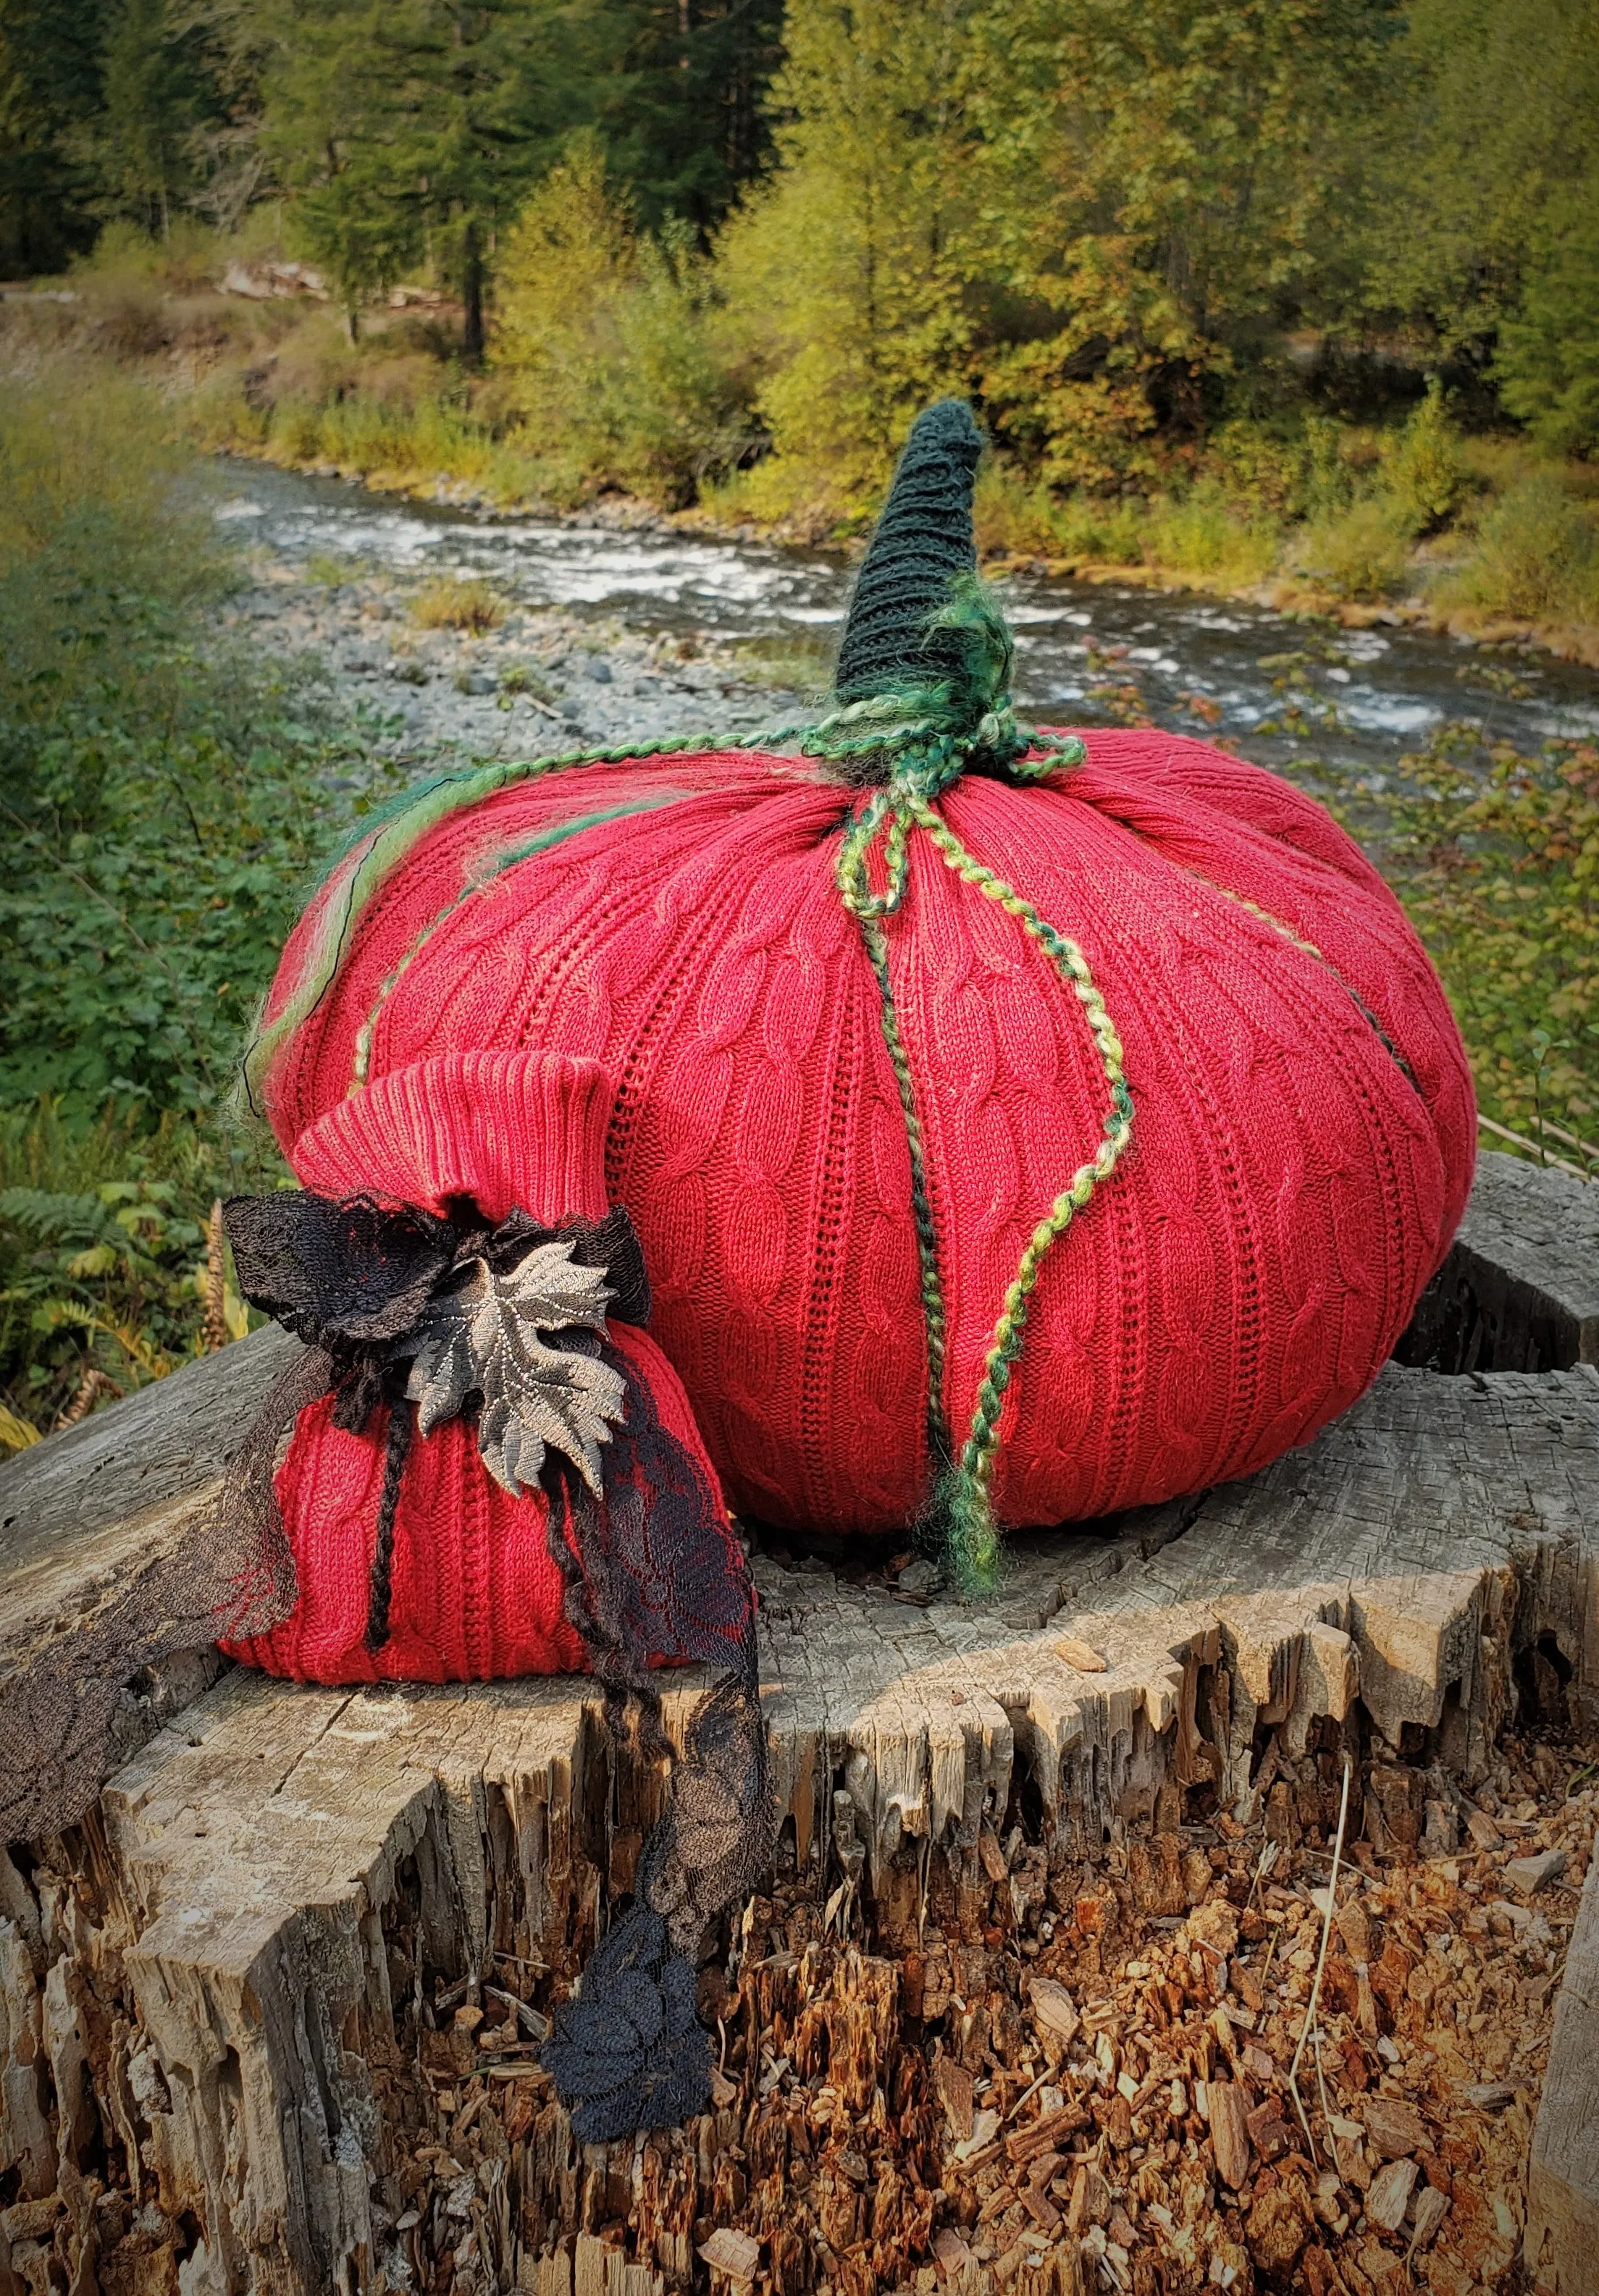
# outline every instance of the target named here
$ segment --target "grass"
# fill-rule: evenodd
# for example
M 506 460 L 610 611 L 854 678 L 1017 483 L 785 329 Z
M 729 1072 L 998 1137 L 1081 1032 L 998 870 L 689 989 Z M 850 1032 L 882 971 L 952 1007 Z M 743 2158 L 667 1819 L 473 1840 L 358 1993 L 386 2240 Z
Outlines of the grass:
M 410 618 L 418 627 L 430 629 L 448 628 L 480 636 L 497 627 L 504 619 L 505 604 L 487 581 L 477 578 L 447 577 L 430 582 L 414 593 L 410 606 Z
M 274 1148 L 234 1129 L 226 1111 L 238 1047 L 324 845 L 339 832 L 352 749 L 338 727 L 315 718 L 295 678 L 217 640 L 211 613 L 234 578 L 196 464 L 158 393 L 96 363 L 58 364 L 0 394 L 0 745 L 7 868 L 0 887 L 0 1398 L 11 1442 L 53 1423 L 80 1398 L 155 1378 L 203 1344 L 206 1307 L 193 1282 L 212 1198 L 282 1170 Z

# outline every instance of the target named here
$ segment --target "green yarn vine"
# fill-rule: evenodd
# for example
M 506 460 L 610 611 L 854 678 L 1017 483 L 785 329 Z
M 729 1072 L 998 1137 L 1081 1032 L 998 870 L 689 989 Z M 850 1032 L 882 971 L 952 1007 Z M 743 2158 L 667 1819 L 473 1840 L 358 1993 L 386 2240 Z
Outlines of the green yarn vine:
M 883 776 L 847 831 L 835 869 L 840 897 L 860 926 L 880 993 L 885 1041 L 896 1075 L 906 1128 L 927 1335 L 930 1439 L 936 1483 L 921 1535 L 963 1593 L 991 1591 L 999 1576 L 1000 1551 L 992 1491 L 1004 1396 L 1022 1347 L 1031 1298 L 1047 1253 L 1112 1171 L 1132 1140 L 1133 1111 L 1121 1043 L 1082 950 L 1002 878 L 971 854 L 935 806 L 935 799 L 973 766 L 1025 782 L 1081 761 L 1086 752 L 1077 738 L 1022 732 L 1009 702 L 1012 641 L 996 603 L 974 578 L 964 578 L 929 626 L 957 632 L 964 641 L 964 675 L 920 687 L 901 680 L 889 691 L 845 707 L 800 735 L 802 754 L 857 767 L 867 756 Z M 919 829 L 955 874 L 1015 918 L 1074 992 L 1095 1038 L 1110 1095 L 1101 1140 L 1035 1227 L 1004 1299 L 984 1364 L 972 1422 L 958 1456 L 953 1456 L 943 1402 L 947 1323 L 915 1093 L 891 989 L 884 921 L 900 908 L 907 889 L 909 836 Z M 881 843 L 882 890 L 873 884 L 871 857 Z

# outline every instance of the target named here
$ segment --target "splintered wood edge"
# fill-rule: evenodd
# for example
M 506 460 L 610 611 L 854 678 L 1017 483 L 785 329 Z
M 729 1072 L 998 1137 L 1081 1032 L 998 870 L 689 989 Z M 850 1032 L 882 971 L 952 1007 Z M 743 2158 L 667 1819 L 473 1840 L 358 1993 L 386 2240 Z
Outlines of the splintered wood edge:
M 1591 1857 L 1556 2005 L 1549 2058 L 1533 2135 L 1529 2169 L 1529 2216 L 1524 2254 L 1540 2289 L 1551 2289 L 1556 2296 L 1585 2296 L 1594 2286 L 1599 2250 L 1599 1856 Z
M 612 1773 L 598 1691 L 582 1677 L 429 1689 L 301 1690 L 236 1668 L 152 1741 L 106 1788 L 99 1817 L 108 1898 L 127 1908 L 121 1953 L 141 2023 L 187 2105 L 172 2165 L 229 2268 L 247 2285 L 320 2288 L 373 2234 L 365 2178 L 321 2140 L 325 2079 L 344 2126 L 373 2124 L 370 2071 L 337 2040 L 355 2004 L 387 1981 L 381 1918 L 402 1897 L 441 1966 L 486 1964 L 496 1859 L 513 1858 L 532 1949 L 569 1973 L 598 1918 L 615 1814 L 641 1807 Z M 1239 1523 L 1228 1506 L 1096 1580 L 1097 1610 L 1053 1616 L 1036 1546 L 1006 1606 L 1035 1616 L 1021 1630 L 997 1615 L 901 1604 L 821 1573 L 767 1566 L 767 1704 L 781 1798 L 804 1855 L 819 1833 L 885 1885 L 906 1852 L 970 1857 L 1004 1817 L 1017 1762 L 1030 1766 L 1050 1823 L 1075 1855 L 1092 1852 L 1115 1821 L 1147 1812 L 1160 1785 L 1210 1781 L 1247 1811 L 1257 1726 L 1302 1748 L 1314 1722 L 1405 1685 L 1377 1729 L 1457 1718 L 1442 1754 L 1464 1773 L 1487 1757 L 1509 1696 L 1509 1652 L 1518 1602 L 1534 1626 L 1581 1584 L 1569 1519 L 1546 1490 L 1541 1516 L 1480 1538 L 1472 1568 L 1299 1582 L 1162 1602 L 1172 1583 L 1219 1580 Z M 1511 1421 L 1534 1382 L 1484 1381 L 1477 1403 Z M 1599 1437 L 1599 1375 L 1562 1374 L 1564 1408 L 1585 1403 Z M 1372 1407 L 1376 1426 L 1399 1416 L 1419 1374 L 1398 1374 Z M 686 1672 L 668 1689 L 668 1726 L 679 1734 L 701 1685 Z M 1106 1666 L 1086 1674 L 1060 1652 L 1062 1640 L 1086 1642 Z M 234 2167 L 224 2159 L 217 2131 L 235 2112 L 241 2131 Z M 1336 1483 L 1337 1443 L 1320 1460 Z

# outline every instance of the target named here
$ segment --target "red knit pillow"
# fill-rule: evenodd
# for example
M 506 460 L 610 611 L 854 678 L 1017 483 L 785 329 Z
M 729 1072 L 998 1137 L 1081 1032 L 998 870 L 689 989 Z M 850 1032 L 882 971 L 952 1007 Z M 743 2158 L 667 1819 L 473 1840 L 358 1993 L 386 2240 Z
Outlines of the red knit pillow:
M 734 1505 L 778 1523 L 897 1529 L 926 1498 L 928 1349 L 906 1121 L 872 962 L 834 879 L 845 826 L 864 800 L 802 760 L 738 751 L 479 777 L 480 800 L 357 846 L 296 931 L 270 1001 L 266 1106 L 288 1144 L 350 1095 L 440 1046 L 537 1047 L 598 1057 L 619 1083 L 605 1151 L 608 1189 L 636 1222 L 656 1293 L 655 1332 L 678 1370 Z M 964 847 L 1080 946 L 1122 1042 L 1137 1128 L 1119 1169 L 1045 1261 L 1006 1409 L 997 1510 L 1013 1522 L 1079 1519 L 1246 1474 L 1316 1431 L 1374 1376 L 1451 1240 L 1472 1174 L 1475 1112 L 1466 1060 L 1439 984 L 1396 900 L 1352 841 L 1289 783 L 1194 741 L 1153 732 L 1089 732 L 1086 764 L 1027 786 L 968 775 L 935 803 Z M 940 1399 L 956 1441 L 971 1419 L 997 1317 L 1034 1225 L 1100 1137 L 1107 1086 L 1083 1009 L 1034 940 L 914 832 L 904 901 L 883 922 L 891 991 L 920 1122 L 947 1333 Z M 303 1018 L 294 1000 L 326 936 L 343 935 L 339 968 Z
M 584 1642 L 563 1615 L 563 1577 L 551 1553 L 544 1492 L 509 1493 L 486 1471 L 473 1426 L 455 1417 L 413 1442 L 400 1482 L 386 1639 L 368 1648 L 370 1587 L 390 1412 L 381 1406 L 359 1432 L 339 1428 L 332 1393 L 302 1410 L 275 1486 L 299 1586 L 293 1613 L 269 1631 L 225 1648 L 269 1672 L 328 1684 L 383 1679 L 445 1681 L 583 1669 L 589 1662 Z M 357 1098 L 339 1103 L 296 1143 L 294 1165 L 308 1187 L 332 1199 L 364 1195 L 439 1214 L 466 1197 L 494 1224 L 518 1208 L 549 1226 L 605 1218 L 603 1145 L 612 1098 L 600 1064 L 578 1058 L 467 1054 L 421 1062 L 384 1078 Z M 646 1332 L 614 1321 L 608 1336 L 632 1387 L 649 1394 L 660 1420 L 715 1495 L 718 1488 L 678 1379 Z

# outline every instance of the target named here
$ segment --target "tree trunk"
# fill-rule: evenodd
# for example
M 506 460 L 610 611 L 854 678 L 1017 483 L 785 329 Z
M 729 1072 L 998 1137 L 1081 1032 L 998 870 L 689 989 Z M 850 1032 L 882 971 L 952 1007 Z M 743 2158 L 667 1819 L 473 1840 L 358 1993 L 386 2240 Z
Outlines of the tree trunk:
M 593 1682 L 578 1677 L 447 1687 L 303 1689 L 198 1654 L 135 1685 L 119 1725 L 130 1757 L 80 1826 L 0 1861 L 0 2159 L 21 2196 L 0 2226 L 29 2270 L 40 2239 L 91 2286 L 97 2241 L 169 2243 L 170 2283 L 207 2296 L 428 2285 L 453 2251 L 456 2284 L 569 2296 L 661 2296 L 710 2262 L 713 2292 L 748 2296 L 749 2237 L 709 2235 L 761 2202 L 772 2296 L 901 2285 L 928 2268 L 922 2171 L 862 2194 L 764 2082 L 767 2062 L 827 2080 L 842 2112 L 921 2141 L 930 2060 L 898 2021 L 972 1988 L 1030 1891 L 1069 1902 L 1090 1867 L 1191 1906 L 1192 1822 L 1249 1823 L 1309 1749 L 1358 1766 L 1351 1832 L 1414 1825 L 1435 1775 L 1474 1784 L 1518 1699 L 1544 1681 L 1575 1710 L 1599 1708 L 1599 1372 L 1576 1365 L 1454 1376 L 1396 1365 L 1318 1441 L 1248 1481 L 1091 1528 L 1017 1538 L 1003 1595 L 986 1606 L 914 1595 L 790 1550 L 754 1557 L 786 1890 L 808 1908 L 806 1938 L 760 1947 L 741 1974 L 737 1922 L 704 1975 L 723 2052 L 746 2083 L 685 2133 L 584 2151 L 537 2068 L 536 2042 L 632 1874 L 661 1792 L 655 1767 L 613 1747 Z M 229 1348 L 32 1450 L 0 1474 L 0 1701 L 71 1621 L 91 1622 L 152 1558 L 191 1532 L 240 1429 L 294 1345 L 275 1332 Z M 1076 2238 L 1023 2251 L 1004 2296 L 1078 2296 Z M 791 2142 L 838 2258 L 829 2271 L 785 2218 L 783 2167 Z M 1496 1268 L 1504 1332 L 1553 1328 L 1516 1306 L 1531 1208 Z M 953 2296 L 995 2296 L 995 2274 L 944 2233 Z M 1584 1323 L 1547 1244 L 1538 1245 L 1538 1285 L 1570 1335 Z M 939 2095 L 971 2118 L 971 2079 L 953 2056 Z M 672 1676 L 667 1726 L 680 1734 L 698 1683 Z M 474 2176 L 461 2169 L 472 2115 L 491 2136 Z M 1478 1220 L 1475 1283 L 1494 1257 Z M 865 1915 L 876 1951 L 844 1948 Z
M 486 344 L 484 308 L 485 270 L 478 226 L 475 218 L 469 218 L 465 226 L 463 277 L 463 356 L 464 363 L 474 367 L 481 365 Z

